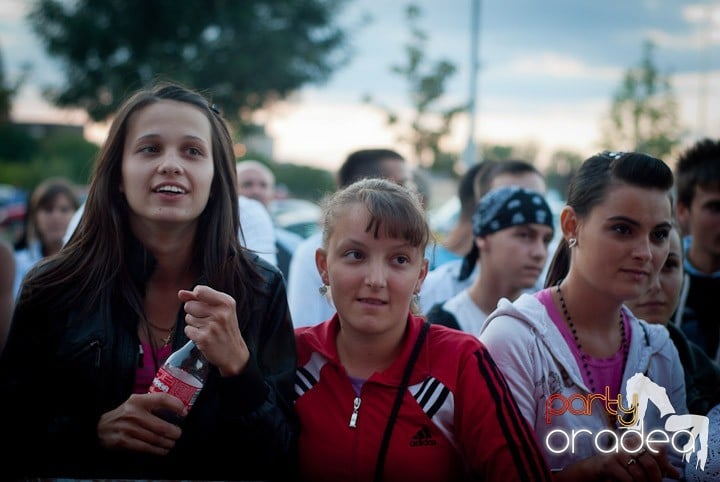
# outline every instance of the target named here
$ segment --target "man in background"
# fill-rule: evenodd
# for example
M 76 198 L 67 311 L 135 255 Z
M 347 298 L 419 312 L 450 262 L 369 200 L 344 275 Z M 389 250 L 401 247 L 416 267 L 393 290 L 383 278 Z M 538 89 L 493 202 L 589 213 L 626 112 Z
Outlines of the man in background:
M 446 301 L 471 286 L 479 272 L 479 263 L 469 267 L 471 271 L 463 270 L 463 258 L 446 262 L 428 273 L 420 291 L 419 300 L 419 307 L 422 313 L 426 313 L 436 304 Z M 477 201 L 490 191 L 499 187 L 516 186 L 536 191 L 544 195 L 546 191 L 546 185 L 543 175 L 530 163 L 520 160 L 506 160 L 493 163 L 486 168 L 478 170 L 475 179 L 475 196 Z M 471 230 L 468 236 L 471 248 L 474 242 L 474 237 Z
M 236 163 L 237 183 L 237 194 L 259 201 L 270 214 L 270 204 L 275 198 L 275 176 L 267 166 L 255 160 L 244 160 Z M 278 266 L 287 280 L 288 280 L 290 259 L 295 250 L 304 239 L 297 234 L 273 224 L 275 236 L 275 246 Z
M 720 140 L 705 139 L 696 143 L 681 155 L 676 166 L 676 183 L 677 197 L 676 214 L 684 235 L 683 244 L 686 283 L 681 292 L 679 304 L 672 322 L 683 331 L 689 340 L 702 347 L 707 355 L 716 362 L 720 362 L 720 314 L 716 300 L 720 290 Z
M 472 218 L 477 203 L 477 199 L 474 190 L 475 179 L 480 171 L 488 168 L 494 163 L 491 161 L 484 161 L 474 165 L 467 169 L 460 179 L 457 190 L 457 197 L 460 203 L 460 213 L 456 224 L 444 238 L 441 243 L 434 247 L 430 252 L 429 258 L 430 262 L 429 269 L 433 270 L 444 263 L 455 260 L 462 260 L 471 249 L 473 245 Z

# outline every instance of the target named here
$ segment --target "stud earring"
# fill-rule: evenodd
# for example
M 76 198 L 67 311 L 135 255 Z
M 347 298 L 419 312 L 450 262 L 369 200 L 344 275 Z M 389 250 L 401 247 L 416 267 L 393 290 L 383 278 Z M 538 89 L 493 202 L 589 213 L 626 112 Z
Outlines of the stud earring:
M 321 296 L 325 296 L 326 295 L 328 290 L 328 286 L 324 284 L 318 288 L 319 293 Z
M 571 248 L 575 247 L 577 244 L 577 239 L 574 237 L 573 237 L 568 240 L 568 247 Z

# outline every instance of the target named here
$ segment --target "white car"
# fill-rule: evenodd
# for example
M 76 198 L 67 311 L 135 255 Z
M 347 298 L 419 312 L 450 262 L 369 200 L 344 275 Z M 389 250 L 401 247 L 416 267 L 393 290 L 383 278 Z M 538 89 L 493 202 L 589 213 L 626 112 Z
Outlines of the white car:
M 321 209 L 319 205 L 310 201 L 294 198 L 287 198 L 285 199 L 276 199 L 271 202 L 269 209 L 271 215 L 276 226 L 286 229 L 299 235 L 305 239 L 320 229 L 319 221 L 321 216 Z

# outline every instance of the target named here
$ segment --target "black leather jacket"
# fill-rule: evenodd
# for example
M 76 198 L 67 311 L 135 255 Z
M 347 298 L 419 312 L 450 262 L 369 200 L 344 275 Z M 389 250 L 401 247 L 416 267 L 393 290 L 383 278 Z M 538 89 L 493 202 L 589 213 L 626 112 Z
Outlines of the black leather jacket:
M 159 457 L 133 452 L 107 451 L 99 445 L 96 429 L 100 415 L 121 405 L 132 393 L 139 352 L 136 317 L 107 289 L 97 309 L 81 315 L 85 306 L 62 313 L 51 307 L 20 302 L 16 308 L 8 341 L 0 360 L 0 426 L 9 452 L 3 453 L 2 476 L 148 479 L 263 480 L 292 478 L 286 471 L 295 468 L 296 421 L 293 410 L 293 380 L 296 364 L 295 343 L 282 276 L 277 269 L 257 258 L 258 271 L 263 278 L 262 295 L 252 300 L 250 313 L 237 313 L 239 320 L 248 320 L 242 333 L 252 356 L 247 369 L 239 376 L 222 378 L 213 366 L 205 387 L 182 425 L 183 434 L 168 456 Z M 173 341 L 175 350 L 186 342 L 183 312 L 180 308 Z

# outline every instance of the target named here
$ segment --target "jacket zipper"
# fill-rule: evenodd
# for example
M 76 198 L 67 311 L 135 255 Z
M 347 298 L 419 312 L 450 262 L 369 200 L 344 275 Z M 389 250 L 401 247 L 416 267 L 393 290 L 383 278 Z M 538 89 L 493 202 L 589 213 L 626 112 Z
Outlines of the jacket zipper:
M 350 418 L 349 427 L 351 428 L 355 428 L 357 427 L 357 423 L 358 413 L 361 402 L 361 401 L 360 397 L 355 397 L 354 401 L 353 402 L 353 411 Z

